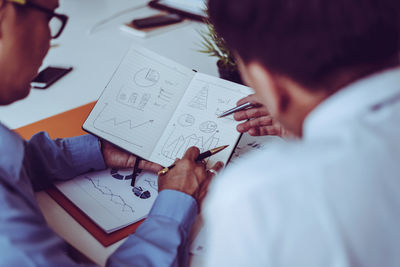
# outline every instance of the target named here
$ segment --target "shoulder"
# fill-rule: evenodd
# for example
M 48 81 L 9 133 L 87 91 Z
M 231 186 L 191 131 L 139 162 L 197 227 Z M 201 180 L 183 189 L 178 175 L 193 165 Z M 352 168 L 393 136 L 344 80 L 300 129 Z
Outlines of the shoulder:
M 400 167 L 394 165 L 391 171 L 385 173 L 384 166 L 372 153 L 360 154 L 357 149 L 361 141 L 351 145 L 344 139 L 340 140 L 332 139 L 330 143 L 325 140 L 309 142 L 304 141 L 287 143 L 271 146 L 267 150 L 250 155 L 234 166 L 229 167 L 211 184 L 210 191 L 205 204 L 205 220 L 210 227 L 210 239 L 221 247 L 229 246 L 233 260 L 244 259 L 249 260 L 247 255 L 251 252 L 256 256 L 250 259 L 256 265 L 269 262 L 273 259 L 293 261 L 290 265 L 318 266 L 337 258 L 335 252 L 343 250 L 349 245 L 345 243 L 351 240 L 353 251 L 367 262 L 374 257 L 382 257 L 378 254 L 366 254 L 362 251 L 371 250 L 369 238 L 374 235 L 375 245 L 391 247 L 398 247 L 399 242 L 394 230 L 400 221 L 400 216 L 392 210 L 399 210 L 398 177 Z M 376 146 L 368 148 L 366 144 L 361 153 L 371 152 Z M 384 233 L 378 229 L 388 229 Z M 344 235 L 346 240 L 340 239 Z M 347 258 L 340 258 L 345 262 Z M 302 259 L 304 264 L 299 264 Z
M 380 193 L 391 184 L 396 183 L 395 171 L 387 172 L 383 175 L 385 169 L 388 165 L 388 160 L 382 159 L 385 152 L 377 152 L 376 146 L 367 145 L 369 140 L 356 142 L 336 136 L 331 136 L 320 140 L 283 142 L 279 144 L 274 144 L 259 152 L 253 153 L 232 166 L 227 166 L 226 170 L 214 180 L 210 187 L 210 193 L 207 200 L 208 203 L 212 202 L 212 206 L 223 209 L 227 206 L 240 205 L 255 205 L 259 203 L 274 203 L 275 207 L 292 209 L 300 205 L 308 205 L 317 209 L 322 208 L 324 202 L 328 203 L 331 208 L 335 206 L 346 207 L 346 201 L 354 206 L 362 206 L 366 196 L 373 192 L 376 199 L 385 197 Z M 355 197 L 359 198 L 359 202 L 351 201 Z M 377 175 L 377 170 L 381 170 L 381 176 Z M 400 167 L 393 166 L 400 173 Z
M 250 188 L 255 189 L 261 184 L 272 186 L 278 186 L 289 182 L 294 183 L 299 183 L 298 176 L 306 176 L 309 171 L 316 172 L 317 161 L 324 162 L 323 155 L 319 152 L 325 150 L 320 144 L 307 144 L 302 141 L 290 141 L 273 144 L 266 147 L 262 150 L 251 153 L 241 158 L 233 165 L 228 165 L 224 171 L 216 178 L 212 185 L 212 189 L 217 189 L 222 187 L 226 190 L 239 188 L 249 190 Z
M 20 172 L 23 160 L 24 154 L 24 143 L 22 139 L 15 133 L 0 123 L 0 168 L 1 174 L 10 177 L 18 177 Z

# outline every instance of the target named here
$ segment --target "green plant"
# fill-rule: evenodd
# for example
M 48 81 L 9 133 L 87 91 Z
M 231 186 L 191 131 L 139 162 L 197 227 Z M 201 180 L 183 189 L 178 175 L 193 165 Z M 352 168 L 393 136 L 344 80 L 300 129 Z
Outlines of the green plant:
M 200 30 L 199 33 L 202 39 L 201 44 L 202 48 L 197 51 L 210 55 L 208 56 L 213 56 L 217 57 L 220 62 L 219 64 L 229 68 L 236 68 L 236 63 L 233 56 L 232 52 L 228 48 L 224 39 L 218 35 L 212 23 L 207 19 L 205 22 L 207 26 L 207 30 Z

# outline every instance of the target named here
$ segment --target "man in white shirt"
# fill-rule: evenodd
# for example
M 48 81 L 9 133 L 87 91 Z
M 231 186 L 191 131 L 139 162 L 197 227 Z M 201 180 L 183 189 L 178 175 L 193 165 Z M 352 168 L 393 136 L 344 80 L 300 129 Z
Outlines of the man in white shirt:
M 265 127 L 271 127 L 265 109 L 287 129 L 297 135 L 299 139 L 267 147 L 264 151 L 247 156 L 242 162 L 224 171 L 212 184 L 204 208 L 205 220 L 209 227 L 206 266 L 274 266 L 308 266 L 400 266 L 400 72 L 398 55 L 400 50 L 400 0 L 337 0 L 333 1 L 319 0 L 209 0 L 209 13 L 216 30 L 234 52 L 243 78 L 256 94 L 247 99 L 263 104 L 265 108 L 258 108 L 236 114 L 236 118 L 250 118 L 238 129 L 258 136 L 269 132 Z

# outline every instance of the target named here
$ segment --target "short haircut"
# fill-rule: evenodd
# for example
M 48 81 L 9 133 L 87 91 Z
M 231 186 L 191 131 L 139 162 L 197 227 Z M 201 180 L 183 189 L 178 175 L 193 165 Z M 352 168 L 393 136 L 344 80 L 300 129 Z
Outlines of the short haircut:
M 247 63 L 255 59 L 272 72 L 287 76 L 306 87 L 311 88 L 319 88 L 325 86 L 324 81 L 332 74 L 344 69 L 367 64 L 377 64 L 397 56 L 399 52 L 400 42 L 400 0 L 209 0 L 208 7 L 211 21 L 214 25 L 217 33 L 225 39 L 229 48 L 237 53 Z

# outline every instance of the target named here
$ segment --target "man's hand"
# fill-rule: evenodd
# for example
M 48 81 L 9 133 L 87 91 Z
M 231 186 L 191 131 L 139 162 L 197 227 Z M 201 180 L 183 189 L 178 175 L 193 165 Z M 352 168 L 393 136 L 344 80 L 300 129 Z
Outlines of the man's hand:
M 199 149 L 195 147 L 191 147 L 186 152 L 182 159 L 176 161 L 174 169 L 169 170 L 166 174 L 158 176 L 158 190 L 170 189 L 180 191 L 192 196 L 200 205 L 207 192 L 208 186 L 214 173 L 206 170 L 204 162 L 196 162 L 195 160 L 199 154 Z M 211 169 L 217 172 L 223 167 L 223 162 L 217 162 Z
M 292 135 L 286 130 L 276 121 L 272 118 L 267 109 L 267 108 L 258 102 L 257 101 L 254 94 L 253 94 L 241 99 L 237 103 L 238 106 L 247 102 L 251 103 L 256 107 L 236 112 L 234 115 L 234 119 L 237 121 L 241 121 L 246 120 L 246 121 L 237 125 L 237 131 L 241 133 L 248 132 L 252 136 L 275 135 L 283 137 Z
M 101 141 L 101 148 L 104 160 L 106 164 L 109 168 L 133 168 L 136 161 L 137 157 L 120 149 L 105 141 Z M 139 161 L 139 168 L 144 170 L 149 171 L 156 173 L 163 168 L 158 164 L 143 160 Z

